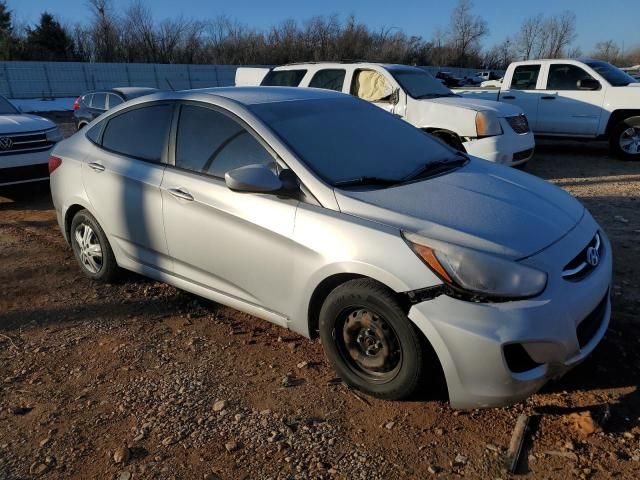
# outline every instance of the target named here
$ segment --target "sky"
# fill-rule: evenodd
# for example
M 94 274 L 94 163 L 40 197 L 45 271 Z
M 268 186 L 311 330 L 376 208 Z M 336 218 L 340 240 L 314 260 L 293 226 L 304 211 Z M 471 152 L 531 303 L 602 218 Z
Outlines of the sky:
M 455 0 L 410 0 L 393 2 L 388 0 L 234 0 L 225 2 L 214 0 L 146 0 L 146 4 L 151 8 L 156 20 L 182 15 L 185 19 L 204 19 L 224 14 L 245 24 L 262 29 L 290 18 L 301 21 L 315 15 L 330 15 L 335 13 L 344 18 L 352 13 L 362 22 L 375 29 L 382 27 L 398 27 L 410 35 L 419 35 L 429 40 L 435 28 L 447 26 Z M 518 31 L 523 19 L 539 13 L 547 15 L 558 14 L 565 10 L 576 12 L 578 35 L 575 42 L 585 53 L 589 53 L 598 41 L 612 39 L 625 48 L 640 47 L 640 28 L 637 23 L 640 10 L 640 0 L 474 0 L 475 12 L 483 16 L 489 25 L 490 34 L 484 41 L 484 45 L 489 47 Z M 54 14 L 64 23 L 82 22 L 90 12 L 87 0 L 5 0 L 19 22 L 36 23 L 42 11 L 46 10 Z M 111 0 L 118 11 L 124 9 L 131 0 Z

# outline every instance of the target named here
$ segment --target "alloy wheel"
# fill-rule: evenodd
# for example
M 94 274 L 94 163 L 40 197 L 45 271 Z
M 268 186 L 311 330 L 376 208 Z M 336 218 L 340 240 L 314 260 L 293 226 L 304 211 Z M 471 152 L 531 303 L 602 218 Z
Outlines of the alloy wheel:
M 76 228 L 74 234 L 75 241 L 77 245 L 80 261 L 84 268 L 92 274 L 96 274 L 101 270 L 103 263 L 103 254 L 101 245 L 98 237 L 92 227 L 87 223 L 82 222 Z

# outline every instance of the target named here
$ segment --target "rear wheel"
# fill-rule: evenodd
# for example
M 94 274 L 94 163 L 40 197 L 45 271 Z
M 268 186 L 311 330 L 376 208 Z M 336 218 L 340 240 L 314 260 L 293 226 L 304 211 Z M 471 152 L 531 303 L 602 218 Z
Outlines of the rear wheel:
M 632 117 L 622 121 L 615 126 L 611 132 L 610 141 L 611 150 L 619 157 L 626 160 L 640 160 L 640 117 Z
M 70 233 L 70 240 L 74 254 L 84 274 L 90 278 L 97 280 L 108 282 L 116 278 L 119 270 L 112 250 L 104 232 L 94 217 L 86 210 L 80 210 L 74 217 L 71 224 Z
M 338 374 L 348 385 L 375 396 L 387 399 L 401 399 L 410 395 L 417 387 L 423 368 L 423 349 L 419 335 L 399 305 L 393 293 L 381 284 L 369 279 L 356 279 L 342 284 L 330 293 L 321 309 L 319 327 L 321 340 L 327 357 Z

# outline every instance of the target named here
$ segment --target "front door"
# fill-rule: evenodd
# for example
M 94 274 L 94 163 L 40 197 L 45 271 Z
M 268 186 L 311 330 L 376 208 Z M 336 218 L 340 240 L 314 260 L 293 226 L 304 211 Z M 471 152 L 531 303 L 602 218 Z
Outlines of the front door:
M 291 291 L 290 287 L 293 276 L 292 249 L 293 243 L 291 239 L 298 201 L 272 195 L 233 192 L 226 187 L 224 175 L 227 171 L 250 164 L 266 164 L 277 170 L 276 160 L 267 148 L 243 125 L 229 115 L 211 107 L 189 103 L 181 106 L 175 144 L 175 166 L 168 166 L 162 182 L 162 194 L 166 234 L 169 252 L 174 261 L 175 274 L 199 285 L 277 313 L 283 312 Z
M 581 80 L 595 80 L 591 75 L 578 66 L 570 64 L 558 64 L 549 64 L 548 76 L 545 88 L 541 93 L 538 111 L 538 126 L 536 130 L 542 133 L 548 133 L 560 135 L 596 136 L 604 99 L 604 91 L 602 87 L 598 90 L 583 90 L 578 86 Z
M 525 64 L 516 67 L 513 73 L 509 89 L 501 90 L 499 98 L 501 102 L 510 103 L 516 105 L 522 109 L 526 115 L 531 128 L 535 132 L 539 132 L 538 115 L 539 102 L 541 94 L 537 88 L 541 69 L 541 64 Z

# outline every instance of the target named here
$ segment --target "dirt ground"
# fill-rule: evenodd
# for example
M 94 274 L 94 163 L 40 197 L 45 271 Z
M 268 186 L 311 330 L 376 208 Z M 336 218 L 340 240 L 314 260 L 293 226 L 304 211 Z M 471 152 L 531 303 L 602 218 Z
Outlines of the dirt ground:
M 334 478 L 354 479 L 511 478 L 501 466 L 518 415 L 531 415 L 531 427 L 517 478 L 640 478 L 639 312 L 640 308 L 640 165 L 609 158 L 605 144 L 540 143 L 529 171 L 563 187 L 584 202 L 612 239 L 615 257 L 614 304 L 610 331 L 592 356 L 574 371 L 524 402 L 509 408 L 463 412 L 453 411 L 444 400 L 432 399 L 425 392 L 406 402 L 383 401 L 356 394 L 341 383 L 325 361 L 320 344 L 241 313 L 129 273 L 118 283 L 103 285 L 84 279 L 57 227 L 47 186 L 0 191 L 0 479 L 34 478 L 197 479 Z

